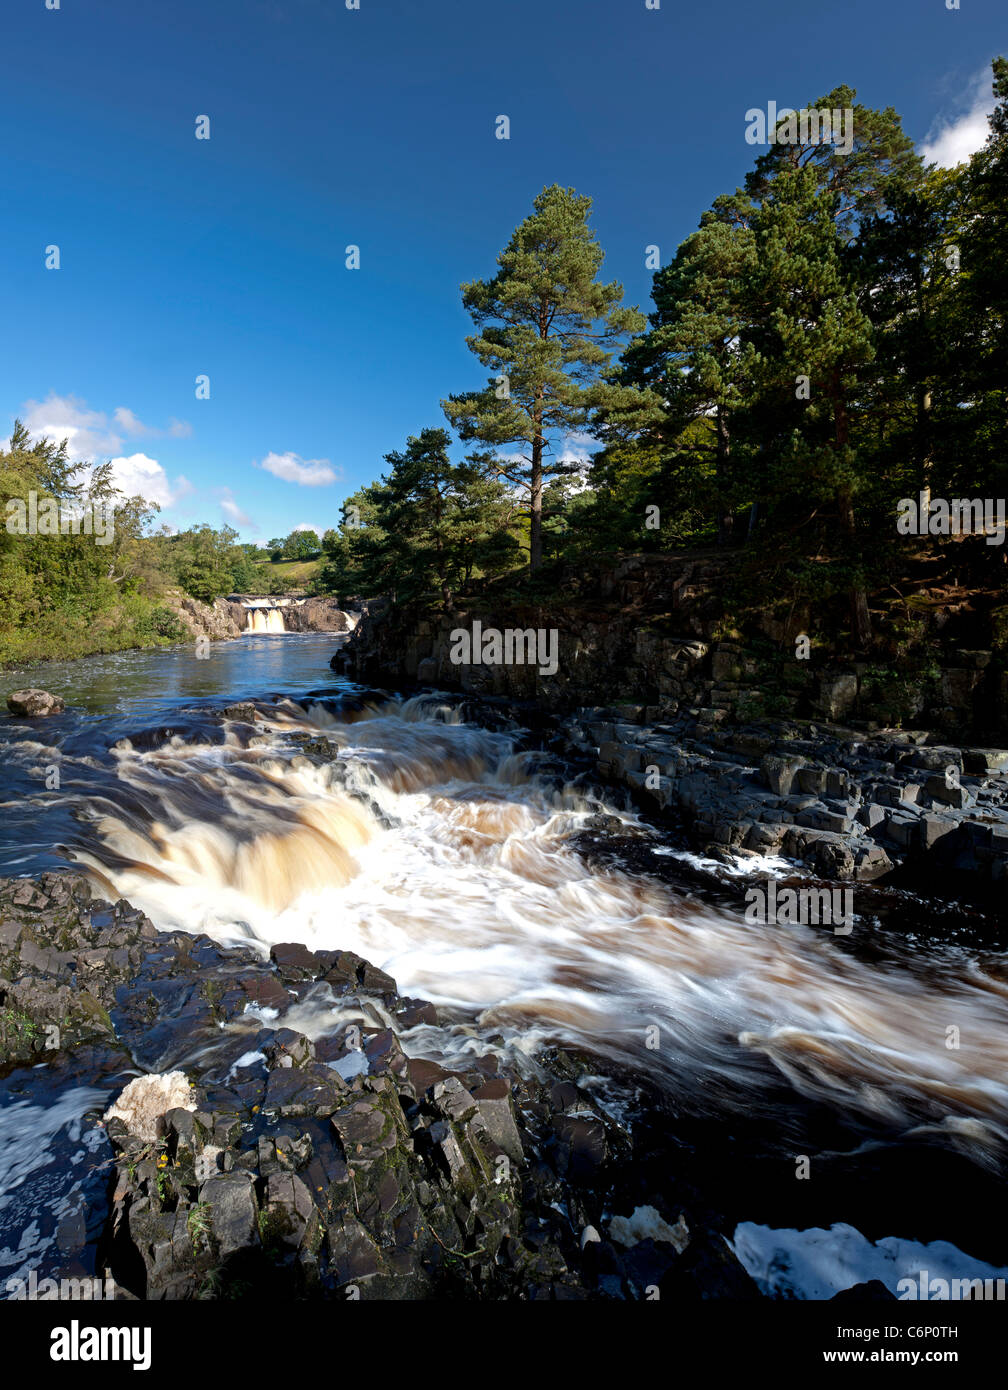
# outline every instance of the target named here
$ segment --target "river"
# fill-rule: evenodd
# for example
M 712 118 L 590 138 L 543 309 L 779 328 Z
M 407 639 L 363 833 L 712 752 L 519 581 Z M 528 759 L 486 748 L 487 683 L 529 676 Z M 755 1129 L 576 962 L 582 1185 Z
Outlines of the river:
M 1008 1132 L 1008 993 L 1001 954 L 932 933 L 908 893 L 902 933 L 878 951 L 859 951 L 812 927 L 747 925 L 742 909 L 688 874 L 696 856 L 662 845 L 670 871 L 661 878 L 586 861 L 577 838 L 599 812 L 618 817 L 630 836 L 655 837 L 634 812 L 546 768 L 537 753 L 517 750 L 514 736 L 464 723 L 449 696 L 369 701 L 327 667 L 338 639 L 325 634 L 251 636 L 213 646 L 204 660 L 188 649 L 126 653 L 50 665 L 39 679 L 66 698 L 67 714 L 44 722 L 2 721 L 5 780 L 0 875 L 23 875 L 75 863 L 104 897 L 129 899 L 157 924 L 267 948 L 281 940 L 355 951 L 396 977 L 400 991 L 448 1007 L 458 1026 L 417 1028 L 403 1043 L 431 1057 L 492 1047 L 524 1067 L 547 1045 L 562 1045 L 597 1059 L 598 1085 L 615 1109 L 640 1102 L 638 1080 L 665 1111 L 669 1140 L 739 1222 L 751 1265 L 805 1267 L 793 1235 L 774 1241 L 760 1232 L 848 1223 L 858 1240 L 948 1240 L 999 1267 L 1008 1261 L 1008 1240 L 989 1223 Z M 209 720 L 199 709 L 249 699 L 276 699 L 264 730 Z M 339 747 L 336 761 L 307 758 L 297 739 L 320 735 Z M 800 1155 L 812 1155 L 810 1181 L 794 1176 Z M 294 1027 L 321 1026 L 307 1004 Z M 851 1237 L 833 1235 L 830 1261 Z

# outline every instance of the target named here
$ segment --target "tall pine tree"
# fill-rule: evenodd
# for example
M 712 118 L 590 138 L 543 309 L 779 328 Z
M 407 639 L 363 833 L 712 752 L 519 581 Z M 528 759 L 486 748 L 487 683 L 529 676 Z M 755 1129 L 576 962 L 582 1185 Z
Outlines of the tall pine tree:
M 478 331 L 467 338 L 468 345 L 491 375 L 485 390 L 453 395 L 442 406 L 464 440 L 475 440 L 493 449 L 491 470 L 520 490 L 528 509 L 530 570 L 534 573 L 543 561 L 543 488 L 547 479 L 574 471 L 579 465 L 562 461 L 554 445 L 559 437 L 585 428 L 591 409 L 613 404 L 628 389 L 602 379 L 622 336 L 643 330 L 646 321 L 637 309 L 622 306 L 623 285 L 597 281 L 604 254 L 587 222 L 592 200 L 553 184 L 535 198 L 533 213 L 518 227 L 498 257 L 498 272 L 491 280 L 477 280 L 463 286 L 463 301 Z M 502 457 L 500 450 L 519 448 L 518 458 Z

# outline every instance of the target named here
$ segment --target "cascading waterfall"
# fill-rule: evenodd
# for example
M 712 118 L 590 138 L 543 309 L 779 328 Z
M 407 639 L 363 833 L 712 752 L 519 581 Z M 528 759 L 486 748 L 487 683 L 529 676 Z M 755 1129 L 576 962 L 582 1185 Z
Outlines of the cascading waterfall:
M 690 899 L 647 877 L 589 867 L 568 842 L 600 804 L 578 788 L 557 786 L 535 775 L 535 755 L 516 753 L 509 737 L 470 726 L 428 697 L 347 714 L 286 700 L 269 709 L 257 734 L 233 725 L 201 742 L 172 737 L 154 747 L 116 746 L 114 785 L 81 801 L 84 832 L 72 851 L 104 897 L 126 897 L 162 927 L 206 932 L 221 941 L 301 941 L 315 949 L 349 948 L 389 970 L 403 991 L 460 1010 L 476 1022 L 480 1046 L 508 1048 L 517 1059 L 549 1040 L 583 1048 L 613 1064 L 645 1068 L 673 1093 L 710 1092 L 710 1105 L 758 1108 L 761 1094 L 785 1076 L 800 1093 L 904 1129 L 939 1127 L 981 1150 L 999 1146 L 1008 1109 L 1008 984 L 979 961 L 937 952 L 926 968 L 862 962 L 810 927 L 746 925 L 742 912 Z M 295 738 L 323 734 L 338 750 L 338 760 L 320 764 L 303 755 Z M 946 1046 L 949 1023 L 960 1028 L 960 1047 Z M 647 833 L 625 814 L 626 829 Z
M 281 608 L 263 608 L 257 607 L 248 609 L 246 631 L 252 633 L 282 633 L 286 631 Z

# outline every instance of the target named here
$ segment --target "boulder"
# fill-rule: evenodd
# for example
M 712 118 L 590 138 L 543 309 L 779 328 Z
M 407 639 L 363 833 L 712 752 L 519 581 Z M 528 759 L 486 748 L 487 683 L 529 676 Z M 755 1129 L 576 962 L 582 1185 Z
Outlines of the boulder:
M 10 693 L 7 698 L 8 708 L 13 714 L 28 717 L 42 717 L 63 712 L 66 705 L 61 697 L 39 688 L 27 688 Z

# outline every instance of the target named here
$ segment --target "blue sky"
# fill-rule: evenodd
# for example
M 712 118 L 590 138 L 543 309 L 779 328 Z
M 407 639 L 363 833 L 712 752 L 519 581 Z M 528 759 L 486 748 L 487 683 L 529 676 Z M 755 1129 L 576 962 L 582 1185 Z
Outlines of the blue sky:
M 343 497 L 382 471 L 382 456 L 427 425 L 444 425 L 439 399 L 486 379 L 466 347 L 459 283 L 492 274 L 496 255 L 545 183 L 572 185 L 592 197 L 606 278 L 624 282 L 628 302 L 651 308 L 644 247 L 657 243 L 665 262 L 716 195 L 740 184 L 758 151 L 745 144 L 745 110 L 769 103 L 800 107 L 845 81 L 871 106 L 895 106 L 912 138 L 946 164 L 982 142 L 991 57 L 1008 51 L 1008 8 L 1002 0 L 875 0 L 845 0 L 842 6 L 667 0 L 651 11 L 639 0 L 364 0 L 352 11 L 340 0 L 58 0 L 18 1 L 0 15 L 4 81 L 0 242 L 4 330 L 0 335 L 0 438 L 16 415 L 70 442 L 80 457 L 115 458 L 118 477 L 163 503 L 162 519 L 176 526 L 232 520 L 245 539 L 266 540 L 301 524 L 334 525 Z M 497 115 L 510 116 L 511 140 L 494 138 Z M 360 246 L 361 269 L 346 269 L 345 247 Z M 198 115 L 210 116 L 210 140 L 194 138 Z M 59 246 L 60 269 L 45 269 L 45 247 Z M 210 399 L 196 400 L 195 379 L 210 376 Z

